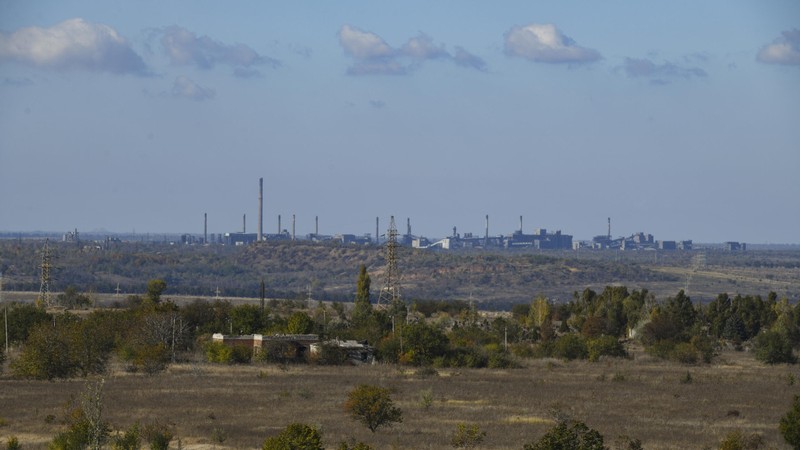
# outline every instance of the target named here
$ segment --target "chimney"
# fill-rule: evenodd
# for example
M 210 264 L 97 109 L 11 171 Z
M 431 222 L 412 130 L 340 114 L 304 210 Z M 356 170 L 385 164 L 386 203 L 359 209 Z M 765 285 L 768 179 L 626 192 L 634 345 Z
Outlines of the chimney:
M 262 241 L 263 237 L 263 178 L 259 178 L 259 203 L 258 232 L 257 241 Z
M 612 238 L 611 231 L 611 219 L 612 218 L 608 217 L 608 235 L 607 235 L 609 242 Z
M 281 216 L 279 213 L 278 218 L 278 234 L 280 234 L 282 233 L 281 222 Z
M 207 225 L 207 213 L 204 213 L 204 244 L 208 244 Z
M 523 230 L 523 217 L 524 216 L 520 215 L 520 234 L 522 234 Z
M 315 216 L 315 236 L 318 236 L 319 234 L 319 221 L 318 216 Z
M 295 230 L 297 229 L 295 228 L 296 222 L 296 217 L 294 213 L 292 216 L 292 240 L 293 242 L 296 238 Z
M 489 233 L 489 215 L 486 215 L 485 217 L 486 223 L 485 238 L 487 241 L 488 243 Z
M 411 230 L 411 225 L 410 218 L 407 218 L 407 235 L 410 237 L 412 233 Z
M 375 241 L 376 245 L 379 244 L 379 217 L 376 217 L 376 224 Z
M 246 234 L 246 214 L 243 214 L 243 229 L 242 233 L 245 234 Z

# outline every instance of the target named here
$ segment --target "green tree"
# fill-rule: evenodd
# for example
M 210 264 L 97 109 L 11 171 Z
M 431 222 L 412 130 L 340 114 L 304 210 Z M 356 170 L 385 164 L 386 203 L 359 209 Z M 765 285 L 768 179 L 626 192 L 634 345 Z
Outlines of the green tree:
M 167 287 L 167 283 L 161 279 L 152 279 L 148 281 L 147 286 L 146 299 L 150 302 L 155 305 L 159 304 L 161 300 L 161 296 Z
M 763 362 L 768 364 L 791 363 L 796 362 L 790 341 L 784 334 L 774 331 L 766 331 L 761 333 L 756 337 L 755 344 L 755 354 L 756 358 Z
M 297 423 L 292 423 L 277 435 L 266 439 L 262 447 L 263 450 L 323 450 L 321 435 L 317 429 L 308 425 Z
M 306 313 L 301 311 L 297 311 L 290 316 L 287 323 L 287 332 L 290 334 L 307 334 L 312 332 L 314 328 L 314 323 L 310 316 Z
M 361 264 L 359 271 L 359 276 L 357 282 L 357 288 L 352 317 L 355 324 L 363 324 L 372 314 L 372 306 L 370 302 L 370 287 L 371 281 L 365 265 Z
M 350 392 L 344 406 L 345 411 L 354 419 L 362 423 L 370 429 L 373 433 L 379 428 L 385 426 L 391 426 L 394 422 L 402 423 L 402 413 L 400 409 L 394 406 L 389 390 L 378 386 L 362 384 L 358 386 Z
M 537 442 L 524 445 L 524 450 L 609 450 L 604 445 L 604 440 L 602 435 L 597 431 L 588 427 L 583 422 L 562 420 L 541 438 Z
M 780 420 L 779 425 L 779 429 L 786 442 L 792 446 L 796 450 L 800 449 L 800 396 L 795 395 L 793 399 L 792 407 Z
M 58 378 L 66 379 L 72 376 L 76 371 L 77 367 L 71 355 L 68 324 L 59 324 L 55 327 L 48 324 L 41 324 L 34 327 L 31 331 L 19 357 L 11 365 L 12 372 L 17 376 L 24 378 L 45 379 L 50 380 Z

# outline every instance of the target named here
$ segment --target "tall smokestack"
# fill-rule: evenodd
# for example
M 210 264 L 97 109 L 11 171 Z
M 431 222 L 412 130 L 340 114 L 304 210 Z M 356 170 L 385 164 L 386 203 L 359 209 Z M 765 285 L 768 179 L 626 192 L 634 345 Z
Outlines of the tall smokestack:
M 282 233 L 281 222 L 281 216 L 279 213 L 278 218 L 278 234 Z
M 486 223 L 485 238 L 487 241 L 488 243 L 489 233 L 489 215 L 486 215 L 485 218 Z
M 319 220 L 318 216 L 315 216 L 315 236 L 318 236 L 319 234 Z
M 612 218 L 608 217 L 608 236 L 607 234 L 608 240 L 611 240 L 611 219 Z
M 294 213 L 292 216 L 292 240 L 293 242 L 296 238 L 295 230 L 297 229 L 295 228 L 296 222 L 296 217 Z
M 522 234 L 523 230 L 523 217 L 524 216 L 520 215 L 520 234 Z
M 245 234 L 246 232 L 246 214 L 243 214 L 243 229 L 242 233 Z
M 407 218 L 407 235 L 410 236 L 411 236 L 412 232 L 411 231 L 411 225 L 410 218 Z
M 259 178 L 259 205 L 258 228 L 258 232 L 257 241 L 262 241 L 263 237 L 263 178 Z
M 207 213 L 204 213 L 204 244 L 208 244 L 207 225 Z
M 376 245 L 379 244 L 379 217 L 376 217 L 376 224 L 375 241 Z

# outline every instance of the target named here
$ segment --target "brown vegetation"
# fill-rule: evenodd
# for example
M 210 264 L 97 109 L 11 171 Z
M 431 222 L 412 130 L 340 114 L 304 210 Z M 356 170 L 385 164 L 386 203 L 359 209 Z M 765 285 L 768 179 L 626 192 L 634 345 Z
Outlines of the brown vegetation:
M 130 374 L 113 365 L 104 384 L 105 419 L 117 430 L 126 430 L 137 421 L 143 424 L 158 422 L 174 423 L 176 439 L 186 448 L 255 448 L 293 422 L 307 423 L 320 429 L 326 448 L 335 448 L 340 441 L 363 441 L 377 448 L 449 448 L 452 431 L 460 423 L 475 423 L 486 432 L 484 448 L 518 449 L 542 436 L 554 424 L 553 413 L 566 414 L 601 432 L 609 445 L 622 435 L 640 439 L 645 449 L 717 447 L 726 436 L 738 430 L 747 435 L 760 433 L 767 448 L 786 448 L 777 426 L 800 388 L 794 381 L 800 374 L 795 366 L 759 364 L 748 352 L 724 352 L 713 365 L 687 366 L 657 360 L 635 350 L 633 359 L 606 359 L 594 364 L 585 361 L 529 360 L 523 369 L 507 370 L 442 369 L 415 374 L 413 369 L 387 365 L 351 367 L 254 365 L 250 366 L 223 366 L 200 363 L 173 365 L 166 372 L 154 375 Z M 71 397 L 79 396 L 87 384 L 84 380 L 51 382 L 0 378 L 1 441 L 14 434 L 26 449 L 46 448 L 46 443 L 64 427 L 59 422 Z M 349 391 L 361 383 L 390 388 L 395 404 L 403 410 L 404 422 L 374 434 L 349 419 L 342 408 Z M 215 437 L 222 432 L 226 437 L 222 446 Z

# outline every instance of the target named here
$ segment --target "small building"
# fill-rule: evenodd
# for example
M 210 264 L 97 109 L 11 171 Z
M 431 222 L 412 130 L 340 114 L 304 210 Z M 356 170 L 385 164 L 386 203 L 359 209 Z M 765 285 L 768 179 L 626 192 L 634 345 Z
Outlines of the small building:
M 354 364 L 370 363 L 374 362 L 374 349 L 365 342 L 367 341 L 362 342 L 353 340 L 345 340 L 334 339 L 326 341 L 311 344 L 309 350 L 309 354 L 313 356 L 320 355 L 325 347 L 330 347 L 342 351 L 346 357 L 346 360 Z

